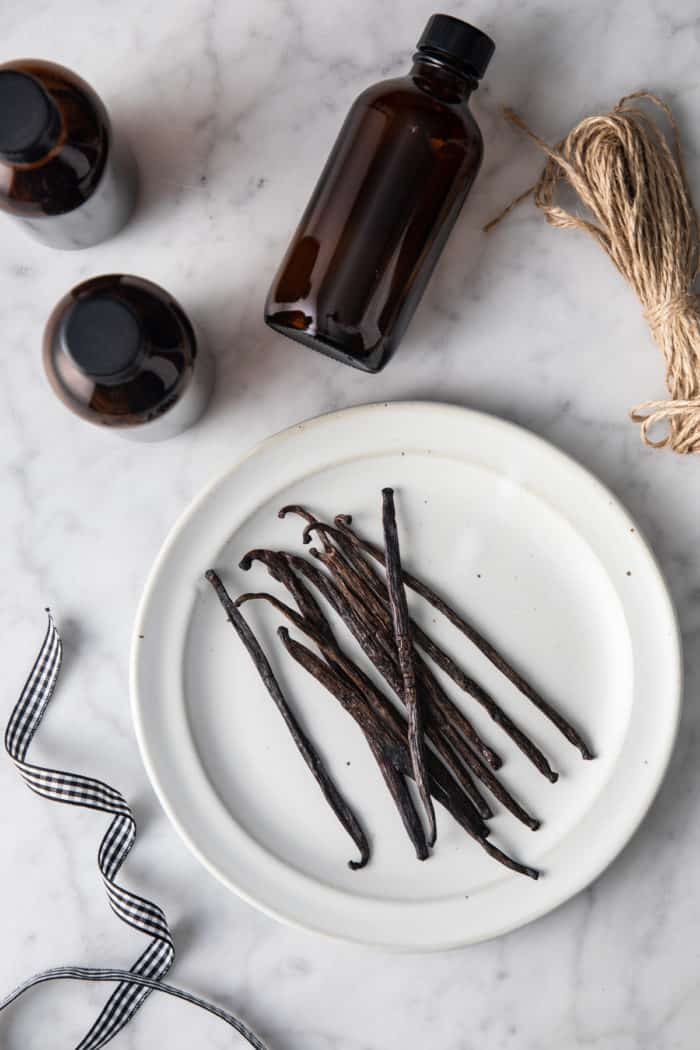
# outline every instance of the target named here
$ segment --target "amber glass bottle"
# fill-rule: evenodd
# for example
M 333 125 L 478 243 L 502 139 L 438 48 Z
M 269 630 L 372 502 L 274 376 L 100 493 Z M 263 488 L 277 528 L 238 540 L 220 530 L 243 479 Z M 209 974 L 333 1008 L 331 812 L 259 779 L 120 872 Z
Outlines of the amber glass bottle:
M 30 235 L 54 248 L 77 249 L 92 246 L 115 234 L 128 220 L 134 202 L 136 177 L 132 158 L 126 143 L 114 135 L 105 107 L 91 87 L 71 71 L 53 63 L 39 60 L 19 60 L 0 66 L 0 209 L 16 219 Z
M 378 83 L 361 94 L 351 109 L 268 295 L 264 319 L 272 328 L 323 353 L 370 372 L 379 371 L 389 359 L 410 320 L 480 166 L 483 152 L 481 133 L 468 107 L 469 99 L 494 52 L 494 44 L 483 32 L 451 16 L 433 15 L 422 35 L 409 76 Z
M 44 365 L 52 389 L 69 409 L 84 420 L 114 429 L 122 436 L 145 441 L 163 440 L 176 435 L 194 423 L 204 411 L 212 388 L 213 363 L 179 304 L 164 289 L 142 278 L 119 274 L 95 277 L 75 287 L 57 304 L 46 326 L 44 338 Z

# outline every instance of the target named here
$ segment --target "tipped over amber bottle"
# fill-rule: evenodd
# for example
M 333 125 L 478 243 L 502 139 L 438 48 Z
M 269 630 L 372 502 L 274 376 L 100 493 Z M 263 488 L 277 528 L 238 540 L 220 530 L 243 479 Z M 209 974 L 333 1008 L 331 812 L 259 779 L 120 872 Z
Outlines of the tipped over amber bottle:
M 381 370 L 389 359 L 410 320 L 479 169 L 483 152 L 481 133 L 469 109 L 469 99 L 493 54 L 494 44 L 483 32 L 451 16 L 433 15 L 423 33 L 409 75 L 370 86 L 353 104 L 267 298 L 265 320 L 273 329 L 320 352 L 372 373 Z
M 134 204 L 136 184 L 135 166 L 127 144 L 114 134 L 106 109 L 94 90 L 76 74 L 55 63 L 25 59 L 0 65 L 0 210 L 17 220 L 30 235 L 52 248 L 75 249 L 90 247 L 114 235 L 127 222 Z

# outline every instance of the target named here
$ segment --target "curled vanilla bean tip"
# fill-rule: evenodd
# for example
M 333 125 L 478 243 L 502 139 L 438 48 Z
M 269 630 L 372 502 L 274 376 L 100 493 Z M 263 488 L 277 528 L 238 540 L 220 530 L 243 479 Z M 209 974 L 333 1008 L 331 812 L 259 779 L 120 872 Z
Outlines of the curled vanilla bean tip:
M 307 524 L 314 524 L 319 520 L 314 515 L 303 506 L 296 504 L 291 504 L 285 506 L 279 510 L 278 517 L 283 519 L 289 514 L 293 514 L 303 519 Z M 332 549 L 326 538 L 322 536 L 322 542 L 326 551 Z
M 261 592 L 245 592 L 237 597 L 234 601 L 235 607 L 239 609 L 245 604 L 253 600 L 256 600 L 260 598 L 270 599 L 273 597 Z
M 300 505 L 288 504 L 279 509 L 278 514 L 278 518 L 283 519 L 290 514 L 298 515 L 310 523 L 314 519 L 313 515 Z
M 255 548 L 248 551 L 240 560 L 238 566 L 242 571 L 247 571 L 251 568 L 253 561 L 260 561 L 264 564 L 268 564 L 270 560 L 278 556 L 272 551 L 262 548 Z
M 281 508 L 278 512 L 278 518 L 283 519 L 290 514 L 298 516 L 305 520 L 308 523 L 312 523 L 318 520 L 313 514 L 301 505 L 293 504 L 289 504 Z

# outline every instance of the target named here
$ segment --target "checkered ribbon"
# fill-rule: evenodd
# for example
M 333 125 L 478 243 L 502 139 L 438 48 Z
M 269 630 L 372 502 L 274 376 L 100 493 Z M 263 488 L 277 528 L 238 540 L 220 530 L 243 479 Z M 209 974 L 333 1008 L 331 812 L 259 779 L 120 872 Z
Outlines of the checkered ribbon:
M 126 889 L 115 879 L 135 840 L 136 826 L 131 812 L 122 794 L 101 781 L 80 775 L 45 768 L 26 761 L 27 751 L 52 696 L 61 666 L 62 643 L 50 612 L 48 626 L 42 647 L 6 729 L 5 747 L 25 782 L 34 792 L 48 799 L 112 814 L 112 819 L 98 852 L 98 863 L 110 905 L 120 919 L 151 939 L 130 970 L 61 967 L 45 971 L 27 980 L 0 1002 L 0 1012 L 36 984 L 59 979 L 117 983 L 116 987 L 97 1019 L 75 1050 L 97 1050 L 107 1044 L 130 1020 L 153 990 L 161 991 L 201 1007 L 229 1024 L 256 1050 L 265 1050 L 264 1044 L 236 1017 L 196 997 L 162 982 L 174 959 L 174 946 L 165 915 L 160 907 Z

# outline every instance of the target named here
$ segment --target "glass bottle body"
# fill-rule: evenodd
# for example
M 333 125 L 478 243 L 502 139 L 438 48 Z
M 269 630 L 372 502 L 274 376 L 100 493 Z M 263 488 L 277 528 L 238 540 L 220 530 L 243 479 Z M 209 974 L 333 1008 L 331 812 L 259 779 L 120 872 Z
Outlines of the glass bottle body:
M 411 318 L 482 162 L 482 137 L 467 104 L 476 81 L 445 66 L 442 62 L 419 55 L 409 76 L 374 85 L 355 100 L 270 291 L 266 305 L 265 321 L 274 329 L 321 352 L 373 373 L 387 363 Z

